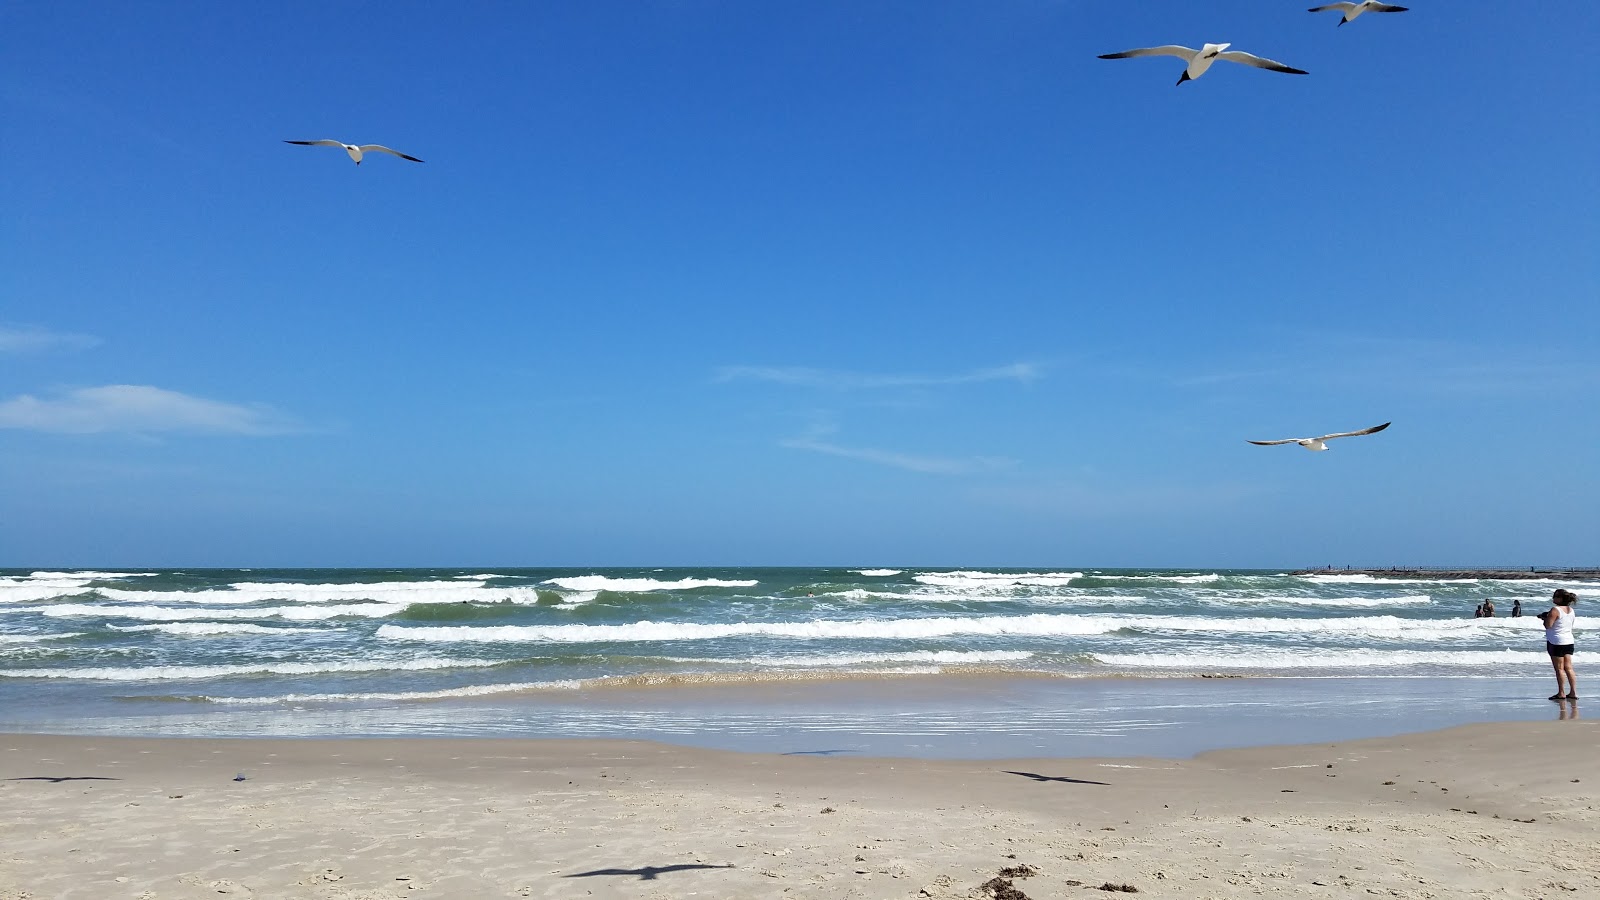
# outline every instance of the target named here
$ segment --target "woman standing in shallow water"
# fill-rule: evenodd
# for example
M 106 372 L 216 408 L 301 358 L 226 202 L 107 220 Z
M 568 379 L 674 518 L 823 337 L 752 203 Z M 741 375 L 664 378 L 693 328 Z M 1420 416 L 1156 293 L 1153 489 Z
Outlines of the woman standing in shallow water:
M 1574 593 L 1565 589 L 1557 589 L 1552 596 L 1553 607 L 1539 616 L 1545 628 L 1547 648 L 1555 673 L 1558 685 L 1557 692 L 1549 700 L 1577 699 L 1572 657 L 1575 647 L 1573 628 L 1576 612 L 1573 606 L 1578 598 Z

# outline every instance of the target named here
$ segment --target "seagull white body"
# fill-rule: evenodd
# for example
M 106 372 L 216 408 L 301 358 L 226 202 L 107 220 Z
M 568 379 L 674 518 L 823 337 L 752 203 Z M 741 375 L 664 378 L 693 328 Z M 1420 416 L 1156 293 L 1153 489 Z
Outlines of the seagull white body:
M 358 165 L 362 162 L 364 153 L 375 152 L 386 153 L 407 160 L 417 162 L 424 162 L 419 159 L 384 146 L 375 144 L 357 145 L 347 144 L 334 140 L 296 141 L 290 140 L 284 142 L 297 145 L 338 147 L 344 149 L 353 161 Z
M 1250 440 L 1248 443 L 1265 446 L 1285 444 L 1297 444 L 1309 450 L 1316 451 L 1324 451 L 1328 449 L 1325 442 L 1337 438 L 1360 436 L 1371 434 L 1384 430 L 1392 423 L 1387 422 L 1380 425 L 1357 431 L 1322 435 L 1316 437 L 1261 441 Z
M 1215 61 L 1222 60 L 1290 74 L 1309 74 L 1304 71 L 1277 62 L 1240 51 L 1229 51 L 1230 43 L 1206 43 L 1198 50 L 1178 45 L 1167 45 L 1145 48 L 1139 48 L 1121 52 L 1101 55 L 1100 59 L 1114 59 L 1153 56 L 1170 56 L 1184 59 L 1188 64 L 1177 84 L 1197 78 L 1204 74 Z
M 1309 9 L 1308 12 L 1341 11 L 1342 15 L 1338 27 L 1355 19 L 1366 12 L 1395 13 L 1408 11 L 1408 8 L 1382 3 L 1375 0 L 1360 0 L 1360 2 L 1338 2 Z

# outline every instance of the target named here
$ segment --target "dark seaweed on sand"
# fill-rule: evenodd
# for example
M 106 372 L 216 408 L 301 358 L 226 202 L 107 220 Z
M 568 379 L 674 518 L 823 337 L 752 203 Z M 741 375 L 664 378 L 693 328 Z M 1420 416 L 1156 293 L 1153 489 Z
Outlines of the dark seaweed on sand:
M 995 900 L 1032 900 L 1025 893 L 1015 887 L 1011 880 L 1003 877 L 996 877 L 981 885 L 980 889 L 989 892 Z

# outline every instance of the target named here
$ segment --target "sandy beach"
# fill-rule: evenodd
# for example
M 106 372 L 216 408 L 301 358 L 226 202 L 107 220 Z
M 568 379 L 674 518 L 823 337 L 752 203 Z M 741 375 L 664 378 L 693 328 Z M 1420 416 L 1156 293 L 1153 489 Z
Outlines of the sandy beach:
M 1594 722 L 1577 720 L 1472 725 L 1392 738 L 1211 752 L 1191 759 L 922 760 L 741 753 L 630 741 L 482 739 L 182 739 L 25 735 L 0 736 L 0 899 L 52 898 L 729 897 L 883 898 L 1066 897 L 1132 892 L 1151 897 L 1600 897 L 1600 771 Z

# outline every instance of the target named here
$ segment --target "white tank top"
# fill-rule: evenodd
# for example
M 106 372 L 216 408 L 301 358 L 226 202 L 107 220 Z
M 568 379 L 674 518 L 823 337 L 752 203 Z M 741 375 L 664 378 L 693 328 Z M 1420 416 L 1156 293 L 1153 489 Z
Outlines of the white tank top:
M 1576 615 L 1576 610 L 1562 607 L 1553 607 L 1557 614 L 1545 631 L 1547 643 L 1557 645 L 1570 645 L 1575 643 L 1573 631 L 1573 626 Z

